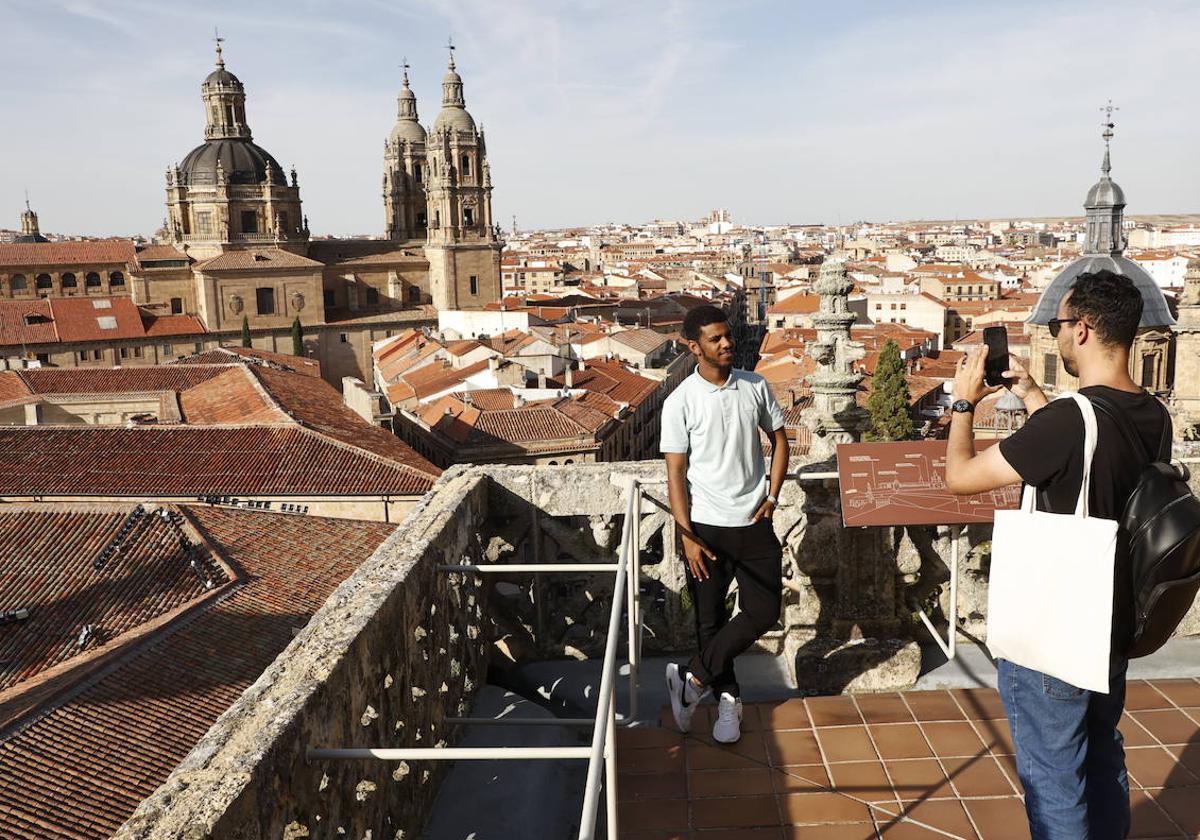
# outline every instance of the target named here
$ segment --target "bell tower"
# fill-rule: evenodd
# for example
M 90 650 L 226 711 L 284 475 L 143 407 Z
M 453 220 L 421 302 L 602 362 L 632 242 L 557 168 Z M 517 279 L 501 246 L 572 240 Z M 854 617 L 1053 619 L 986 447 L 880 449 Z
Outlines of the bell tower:
M 500 261 L 503 245 L 493 221 L 491 201 L 492 185 L 484 135 L 465 108 L 462 79 L 456 71 L 451 43 L 447 74 L 443 78 L 443 103 L 426 143 L 427 181 L 426 191 L 428 231 L 425 253 L 429 263 L 430 290 L 434 305 L 439 309 L 478 309 L 501 299 Z
M 426 174 L 426 132 L 418 120 L 416 98 L 409 85 L 408 62 L 403 60 L 403 86 L 398 98 L 397 122 L 385 143 L 383 190 L 385 209 L 385 227 L 387 238 L 394 241 L 424 240 L 427 236 L 428 226 L 425 190 Z

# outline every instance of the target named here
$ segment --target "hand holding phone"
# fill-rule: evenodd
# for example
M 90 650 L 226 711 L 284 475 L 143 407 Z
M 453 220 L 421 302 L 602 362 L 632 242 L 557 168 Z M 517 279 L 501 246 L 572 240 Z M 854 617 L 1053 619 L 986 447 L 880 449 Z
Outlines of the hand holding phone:
M 988 386 L 1007 385 L 1011 383 L 1005 378 L 1004 373 L 1010 369 L 1010 356 L 1008 347 L 1007 330 L 1004 326 L 994 326 L 983 329 L 983 340 L 988 349 L 985 362 L 985 382 Z

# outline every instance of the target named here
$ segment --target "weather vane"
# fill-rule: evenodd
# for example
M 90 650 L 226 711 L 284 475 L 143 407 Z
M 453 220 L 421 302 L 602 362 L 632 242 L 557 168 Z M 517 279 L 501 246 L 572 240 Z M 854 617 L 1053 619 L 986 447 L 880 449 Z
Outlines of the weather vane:
M 1114 111 L 1119 111 L 1119 107 L 1114 106 L 1110 98 L 1106 105 L 1101 107 L 1101 111 L 1105 114 L 1104 120 L 1102 124 L 1105 129 L 1102 136 L 1107 145 L 1113 136 L 1113 132 L 1114 124 L 1112 115 Z
M 216 45 L 217 61 L 218 65 L 223 66 L 222 48 L 221 45 L 225 39 L 219 36 L 218 28 L 214 26 L 214 41 Z
M 410 66 L 405 55 L 402 59 L 402 64 L 404 81 L 407 85 L 408 82 L 408 70 Z
M 446 45 L 450 53 L 450 67 L 453 68 L 454 66 L 454 53 L 455 47 L 453 43 L 452 38 L 448 36 L 448 41 Z

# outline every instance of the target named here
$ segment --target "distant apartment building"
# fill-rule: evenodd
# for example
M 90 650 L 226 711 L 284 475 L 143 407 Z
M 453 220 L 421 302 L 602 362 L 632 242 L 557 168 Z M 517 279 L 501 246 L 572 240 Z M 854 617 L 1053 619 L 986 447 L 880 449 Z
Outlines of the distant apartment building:
M 949 333 L 949 326 L 947 318 L 947 304 L 928 293 L 913 294 L 909 293 L 891 294 L 867 294 L 865 305 L 865 316 L 859 320 L 867 324 L 900 324 L 926 331 L 937 337 L 937 348 L 945 347 L 953 337 Z

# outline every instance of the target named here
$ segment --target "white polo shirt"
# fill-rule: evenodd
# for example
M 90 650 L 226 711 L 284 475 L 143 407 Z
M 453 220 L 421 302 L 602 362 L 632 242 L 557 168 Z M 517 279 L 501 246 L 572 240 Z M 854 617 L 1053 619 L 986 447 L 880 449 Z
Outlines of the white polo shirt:
M 693 522 L 730 527 L 750 525 L 753 514 L 768 494 L 768 479 L 758 429 L 770 434 L 784 425 L 783 412 L 763 377 L 753 372 L 733 369 L 724 385 L 714 385 L 702 377 L 697 367 L 667 398 L 662 409 L 660 449 L 661 453 L 687 453 L 688 459 L 687 478 Z

